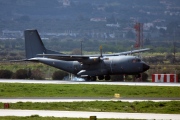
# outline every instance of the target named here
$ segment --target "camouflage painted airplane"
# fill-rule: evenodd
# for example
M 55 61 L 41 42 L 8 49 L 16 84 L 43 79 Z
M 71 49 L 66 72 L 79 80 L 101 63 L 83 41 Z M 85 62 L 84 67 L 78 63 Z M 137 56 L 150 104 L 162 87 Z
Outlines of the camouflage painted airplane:
M 94 81 L 98 78 L 100 80 L 104 80 L 102 79 L 108 80 L 110 79 L 110 75 L 117 75 L 117 74 L 121 75 L 125 74 L 130 75 L 137 75 L 137 77 L 140 77 L 140 73 L 142 73 L 149 69 L 149 66 L 139 58 L 136 56 L 126 56 L 126 55 L 150 50 L 149 48 L 129 51 L 111 54 L 102 54 L 102 48 L 101 50 L 100 48 L 101 52 L 99 55 L 70 55 L 61 53 L 46 49 L 39 35 L 37 30 L 26 30 L 24 31 L 25 41 L 25 45 L 26 57 L 25 61 L 38 62 L 40 62 L 54 67 L 65 71 L 73 74 L 78 77 L 82 77 L 87 79 L 88 80 Z

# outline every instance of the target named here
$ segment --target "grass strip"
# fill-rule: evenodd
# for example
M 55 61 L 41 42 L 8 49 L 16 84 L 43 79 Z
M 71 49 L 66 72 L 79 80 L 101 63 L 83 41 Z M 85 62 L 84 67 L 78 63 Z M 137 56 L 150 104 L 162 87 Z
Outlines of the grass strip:
M 175 87 L 155 86 L 131 86 L 111 85 L 95 85 L 75 84 L 35 84 L 15 83 L 0 83 L 0 97 L 114 97 L 114 94 L 117 93 L 121 95 L 121 97 L 136 97 L 142 98 L 146 97 L 151 98 L 178 98 L 180 97 L 179 90 L 180 92 L 180 87 Z
M 142 102 L 136 102 L 128 103 L 130 102 L 112 101 L 105 102 L 99 101 L 96 101 L 92 102 L 71 102 L 73 103 L 65 102 L 43 103 L 33 103 L 29 102 L 23 103 L 24 102 L 12 103 L 10 105 L 10 109 L 20 109 L 39 110 L 53 110 L 72 111 L 83 111 L 102 112 L 119 112 L 138 113 L 155 113 L 174 114 L 180 114 L 180 101 L 162 102 L 154 102 L 150 101 Z M 1 109 L 3 108 L 3 103 L 0 103 Z

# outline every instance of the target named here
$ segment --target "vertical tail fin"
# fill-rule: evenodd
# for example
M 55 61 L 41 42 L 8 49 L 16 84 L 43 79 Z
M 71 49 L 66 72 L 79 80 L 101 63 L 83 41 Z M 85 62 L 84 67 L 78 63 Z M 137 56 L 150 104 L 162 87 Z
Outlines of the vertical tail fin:
M 37 30 L 26 30 L 24 31 L 25 41 L 25 45 L 26 57 L 27 59 L 30 58 L 36 57 L 37 54 L 41 54 L 46 53 L 46 48 L 44 46 L 44 44 L 43 44 L 41 39 L 39 35 Z
M 32 58 L 37 56 L 37 54 L 61 54 L 58 52 L 52 51 L 45 48 L 43 43 L 40 37 L 40 35 L 39 35 L 37 30 L 26 30 L 24 31 L 25 41 L 25 45 L 26 57 L 27 59 Z

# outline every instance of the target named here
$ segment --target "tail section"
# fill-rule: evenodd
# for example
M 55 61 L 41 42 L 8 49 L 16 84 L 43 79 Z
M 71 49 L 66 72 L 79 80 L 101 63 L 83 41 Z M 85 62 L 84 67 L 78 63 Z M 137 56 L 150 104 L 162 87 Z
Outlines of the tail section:
M 24 31 L 25 41 L 25 45 L 26 57 L 27 59 L 32 58 L 37 56 L 37 54 L 59 54 L 59 53 L 54 51 L 48 50 L 45 48 L 43 43 L 39 35 L 37 30 L 26 30 Z

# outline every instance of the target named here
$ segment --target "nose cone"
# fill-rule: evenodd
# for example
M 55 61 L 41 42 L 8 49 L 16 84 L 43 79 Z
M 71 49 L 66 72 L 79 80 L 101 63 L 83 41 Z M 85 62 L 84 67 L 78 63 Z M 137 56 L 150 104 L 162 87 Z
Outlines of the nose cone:
M 143 63 L 143 71 L 145 71 L 149 69 L 151 67 L 147 65 L 148 64 Z

